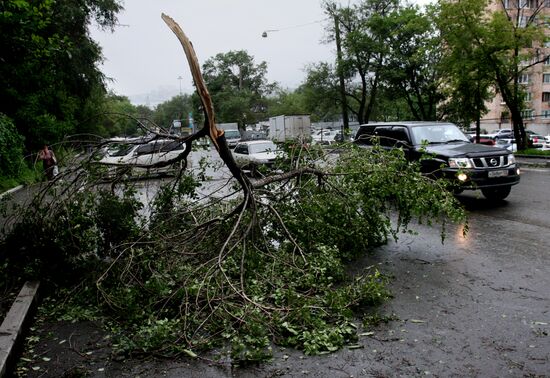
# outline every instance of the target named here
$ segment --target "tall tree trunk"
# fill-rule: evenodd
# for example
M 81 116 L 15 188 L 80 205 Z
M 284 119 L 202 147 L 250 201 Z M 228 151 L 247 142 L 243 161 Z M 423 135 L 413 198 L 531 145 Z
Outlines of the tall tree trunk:
M 506 80 L 499 70 L 497 65 L 495 69 L 497 84 L 502 97 L 509 110 L 513 125 L 513 130 L 518 150 L 523 150 L 527 148 L 527 144 L 526 135 L 521 110 L 521 106 L 519 97 L 517 92 L 517 87 L 510 88 Z M 517 86 L 517 78 L 515 81 Z

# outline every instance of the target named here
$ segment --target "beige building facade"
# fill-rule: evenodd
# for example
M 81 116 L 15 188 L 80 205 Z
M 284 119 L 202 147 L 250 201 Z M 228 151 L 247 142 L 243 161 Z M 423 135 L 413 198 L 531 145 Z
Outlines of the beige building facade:
M 526 94 L 523 118 L 526 128 L 542 135 L 550 135 L 550 42 L 543 46 L 533 47 L 538 54 L 540 60 L 549 57 L 542 62 L 529 67 L 535 60 L 523 63 L 524 70 L 520 76 L 518 81 Z M 536 19 L 541 20 L 545 17 L 550 17 L 550 0 L 493 0 L 490 11 L 505 9 L 514 20 L 518 20 L 519 28 L 528 24 L 535 13 Z M 486 105 L 490 111 L 481 119 L 481 128 L 488 132 L 501 128 L 511 128 L 512 125 L 508 109 L 501 96 L 497 93 L 492 101 Z

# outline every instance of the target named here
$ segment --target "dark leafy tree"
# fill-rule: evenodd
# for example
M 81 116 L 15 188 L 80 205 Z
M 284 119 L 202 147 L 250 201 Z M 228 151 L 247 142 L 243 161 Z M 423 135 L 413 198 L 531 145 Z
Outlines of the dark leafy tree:
M 379 23 L 383 23 L 386 16 L 397 8 L 399 2 L 395 0 L 367 0 L 351 7 L 339 8 L 332 2 L 324 2 L 326 12 L 334 18 L 334 22 L 339 24 L 339 30 L 341 34 L 343 58 L 337 68 L 337 74 L 346 77 L 346 93 L 348 110 L 353 113 L 360 123 L 367 123 L 371 117 L 377 98 L 378 91 L 382 81 L 382 69 L 385 62 L 385 55 L 388 54 L 387 41 L 382 34 L 376 33 Z M 329 28 L 329 41 L 336 41 L 336 28 L 332 24 Z
M 299 114 L 310 114 L 305 105 L 305 97 L 302 91 L 297 90 L 293 91 L 277 89 L 274 94 L 268 98 L 268 116 L 288 115 Z M 313 120 L 317 120 L 314 115 Z
M 388 52 L 384 59 L 383 74 L 386 84 L 394 89 L 407 103 L 414 119 L 419 120 L 438 120 L 437 107 L 442 100 L 441 80 L 438 68 L 442 53 L 439 35 L 434 25 L 428 16 L 424 14 L 415 6 L 406 6 L 399 8 L 385 16 L 372 16 L 379 19 L 379 22 L 373 22 L 374 32 L 378 35 L 383 36 Z
M 185 94 L 183 95 L 178 95 L 167 101 L 158 105 L 154 110 L 153 121 L 160 127 L 169 130 L 174 120 L 182 120 L 182 127 L 188 127 L 188 117 L 189 113 L 195 114 L 193 105 L 192 96 Z
M 0 177 L 16 177 L 20 170 L 23 157 L 23 137 L 17 133 L 17 131 L 11 119 L 0 113 Z
M 471 50 L 476 52 L 469 56 L 469 64 L 478 68 L 478 74 L 484 73 L 478 80 L 482 95 L 485 75 L 484 70 L 488 69 L 494 87 L 502 97 L 508 108 L 512 120 L 515 137 L 519 149 L 527 148 L 527 141 L 522 113 L 524 101 L 524 93 L 519 82 L 520 76 L 528 71 L 535 65 L 540 64 L 548 58 L 547 54 L 541 53 L 537 47 L 544 46 L 546 24 L 541 21 L 540 12 L 544 6 L 545 2 L 538 2 L 535 8 L 526 13 L 525 8 L 528 2 L 510 2 L 510 6 L 501 11 L 494 11 L 488 17 L 482 10 L 487 9 L 489 2 L 485 0 L 469 0 L 460 2 L 446 1 L 441 3 L 439 9 L 439 26 L 448 45 L 449 53 L 459 55 Z M 466 51 L 463 44 L 469 45 Z
M 50 143 L 60 140 L 67 134 L 88 131 L 94 128 L 87 122 L 97 109 L 89 102 L 99 100 L 98 93 L 104 92 L 104 76 L 97 68 L 97 64 L 101 59 L 101 48 L 89 37 L 88 26 L 94 20 L 101 27 L 112 28 L 116 21 L 116 14 L 121 9 L 120 0 L 108 0 L 56 1 L 51 0 L 19 0 L 0 2 L 0 96 L 0 111 L 13 119 L 19 133 L 25 137 L 25 145 L 28 150 L 34 150 L 44 143 Z
M 297 90 L 303 94 L 304 105 L 308 113 L 312 115 L 312 119 L 324 121 L 338 120 L 341 116 L 341 100 L 338 85 L 338 79 L 334 68 L 331 64 L 320 62 L 322 63 L 312 64 L 306 67 L 306 78 Z
M 267 114 L 267 97 L 276 87 L 276 83 L 268 83 L 266 76 L 267 72 L 267 63 L 263 62 L 259 64 L 254 64 L 254 58 L 244 50 L 218 54 L 214 57 L 207 60 L 203 65 L 204 79 L 207 84 L 213 100 L 216 105 L 217 121 L 222 122 L 238 122 L 240 128 L 244 128 L 247 123 L 254 123 L 265 118 Z

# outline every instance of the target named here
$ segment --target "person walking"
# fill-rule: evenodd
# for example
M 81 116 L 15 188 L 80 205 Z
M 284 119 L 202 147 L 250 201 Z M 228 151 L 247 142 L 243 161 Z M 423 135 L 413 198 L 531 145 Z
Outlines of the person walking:
M 57 164 L 56 158 L 54 152 L 45 144 L 43 148 L 39 151 L 38 155 L 38 159 L 43 161 L 43 167 L 46 178 L 50 181 L 55 177 L 54 170 Z

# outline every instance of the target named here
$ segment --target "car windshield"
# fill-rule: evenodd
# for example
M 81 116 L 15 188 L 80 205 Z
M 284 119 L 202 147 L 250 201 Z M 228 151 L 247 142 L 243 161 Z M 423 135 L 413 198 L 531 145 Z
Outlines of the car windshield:
M 113 157 L 125 156 L 126 155 L 133 149 L 135 145 L 129 144 L 115 144 L 108 147 L 107 154 L 108 156 Z
M 440 125 L 418 126 L 412 128 L 412 135 L 416 144 L 436 144 L 443 143 L 462 142 L 460 141 L 468 142 L 469 140 L 456 125 L 448 124 L 442 124 Z
M 263 143 L 251 144 L 249 147 L 249 152 L 252 153 L 261 153 L 273 151 L 273 152 L 277 150 L 277 146 L 272 142 L 265 142 Z

